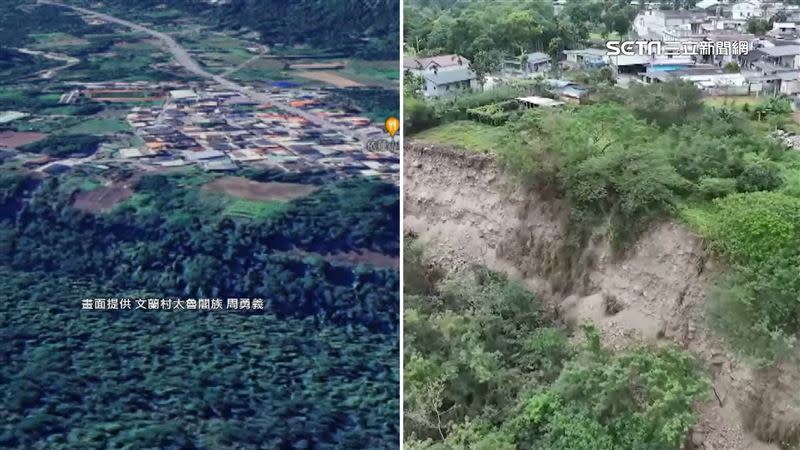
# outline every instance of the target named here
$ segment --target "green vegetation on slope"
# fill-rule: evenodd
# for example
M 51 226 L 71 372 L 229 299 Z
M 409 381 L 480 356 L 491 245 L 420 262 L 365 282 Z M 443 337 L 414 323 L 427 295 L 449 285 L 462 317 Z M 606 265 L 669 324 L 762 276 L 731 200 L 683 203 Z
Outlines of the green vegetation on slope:
M 517 283 L 481 268 L 444 277 L 441 270 L 430 265 L 417 244 L 407 244 L 404 261 L 406 295 L 404 357 L 406 448 L 412 450 L 522 449 L 563 450 L 589 450 L 680 449 L 688 429 L 697 421 L 693 403 L 707 395 L 708 382 L 691 355 L 670 346 L 634 347 L 614 353 L 604 348 L 596 331 L 590 327 L 584 328 L 586 343 L 578 344 L 545 313 L 538 299 Z
M 459 54 L 472 60 L 481 52 L 493 52 L 499 50 L 515 56 L 532 51 L 547 51 L 551 42 L 557 42 L 560 49 L 571 48 L 581 40 L 588 37 L 588 30 L 584 27 L 554 16 L 552 4 L 537 0 L 517 0 L 501 3 L 485 0 L 461 2 L 448 9 L 426 8 L 417 1 L 405 2 L 404 37 L 406 46 L 421 57 L 439 54 Z
M 171 13 L 160 16 L 153 13 L 161 5 L 190 14 L 193 18 L 224 29 L 247 29 L 259 32 L 264 43 L 273 46 L 278 44 L 290 47 L 300 44 L 347 54 L 358 58 L 374 60 L 387 59 L 398 60 L 399 36 L 399 0 L 383 0 L 368 2 L 357 0 L 304 0 L 288 2 L 281 0 L 234 0 L 218 6 L 192 0 L 141 0 L 134 2 L 123 0 L 112 0 L 103 3 L 115 13 L 126 14 L 130 20 L 138 17 L 162 27 L 170 26 L 179 17 Z M 72 0 L 88 7 L 93 3 L 85 0 Z
M 413 124 L 417 115 L 443 124 L 418 134 L 421 139 L 449 140 L 448 144 L 482 148 L 488 144 L 506 170 L 522 182 L 567 198 L 571 203 L 572 229 L 581 239 L 597 227 L 609 226 L 612 241 L 622 250 L 655 221 L 677 216 L 710 238 L 711 247 L 729 263 L 730 271 L 709 299 L 709 319 L 735 350 L 763 365 L 789 355 L 800 327 L 800 256 L 795 225 L 800 215 L 800 154 L 770 133 L 776 129 L 794 130 L 787 99 L 770 98 L 755 105 L 724 104 L 720 107 L 705 106 L 698 90 L 688 83 L 666 83 L 654 86 L 640 86 L 625 90 L 604 86 L 594 87 L 590 105 L 530 111 L 513 116 L 504 126 L 493 127 L 461 120 L 465 104 L 474 104 L 492 95 L 485 92 L 442 102 L 417 100 L 418 106 L 405 112 Z
M 506 137 L 507 131 L 503 128 L 486 125 L 470 121 L 455 121 L 427 130 L 415 135 L 414 138 L 429 142 L 445 145 L 457 145 L 466 149 L 481 152 L 492 152 L 497 148 L 497 144 Z

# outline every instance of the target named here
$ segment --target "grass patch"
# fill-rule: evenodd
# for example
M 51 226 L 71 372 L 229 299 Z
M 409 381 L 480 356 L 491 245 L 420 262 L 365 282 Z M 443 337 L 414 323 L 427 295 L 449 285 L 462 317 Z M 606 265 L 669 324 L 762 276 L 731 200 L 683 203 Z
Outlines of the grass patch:
M 496 150 L 499 142 L 506 136 L 507 131 L 505 127 L 496 127 L 475 122 L 463 120 L 465 121 L 457 121 L 436 127 L 430 129 L 415 135 L 416 138 L 434 143 L 458 146 L 468 150 L 480 152 L 491 152 Z
M 706 201 L 702 203 L 687 203 L 678 207 L 678 215 L 680 219 L 692 229 L 704 235 L 708 235 L 711 231 L 716 218 L 714 205 Z
M 222 215 L 235 218 L 241 218 L 255 220 L 262 220 L 270 218 L 284 212 L 287 208 L 287 203 L 279 201 L 256 201 L 240 199 L 236 199 L 225 208 Z
M 769 97 L 734 96 L 711 96 L 709 97 L 704 97 L 703 102 L 706 106 L 717 107 L 726 107 L 733 108 L 733 107 L 741 109 L 744 105 L 748 105 L 751 107 L 765 103 Z
M 92 119 L 80 123 L 66 130 L 67 134 L 80 134 L 103 135 L 113 134 L 119 132 L 130 130 L 128 124 L 120 120 L 112 119 Z
M 334 72 L 344 77 L 361 83 L 366 85 L 389 86 L 396 85 L 400 78 L 400 73 L 398 69 L 396 61 L 371 61 L 351 59 L 345 68 Z

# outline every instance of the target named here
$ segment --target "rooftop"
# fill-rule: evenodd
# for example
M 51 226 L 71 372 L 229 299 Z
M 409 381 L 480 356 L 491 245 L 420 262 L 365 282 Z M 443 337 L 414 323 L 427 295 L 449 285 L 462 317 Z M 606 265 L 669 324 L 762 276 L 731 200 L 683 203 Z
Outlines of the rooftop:
M 779 57 L 796 55 L 800 55 L 800 45 L 783 45 L 772 47 L 765 48 L 759 49 L 763 52 L 768 56 L 773 57 Z
M 475 73 L 467 68 L 464 70 L 441 71 L 435 74 L 427 73 L 424 76 L 427 80 L 437 85 L 442 85 L 464 81 L 468 81 L 476 78 Z
M 679 10 L 681 11 L 671 10 L 664 10 L 666 11 L 661 11 L 665 18 L 670 19 L 682 19 L 701 20 L 705 19 L 709 15 L 705 12 L 691 11 Z
M 546 61 L 550 60 L 550 56 L 544 53 L 540 52 L 536 52 L 528 54 L 528 62 Z
M 426 68 L 432 64 L 436 65 L 440 67 L 465 66 L 469 66 L 470 62 L 469 60 L 459 55 L 453 54 L 443 55 L 425 58 L 405 58 L 403 64 L 404 68 L 421 70 Z
M 602 56 L 606 56 L 609 51 L 601 49 L 593 48 L 584 48 L 586 49 L 568 50 L 564 50 L 564 54 L 577 54 L 581 55 Z
M 530 105 L 544 107 L 552 107 L 564 105 L 564 102 L 559 101 L 544 97 L 534 96 L 530 96 L 526 97 L 522 97 L 516 98 L 516 100 Z

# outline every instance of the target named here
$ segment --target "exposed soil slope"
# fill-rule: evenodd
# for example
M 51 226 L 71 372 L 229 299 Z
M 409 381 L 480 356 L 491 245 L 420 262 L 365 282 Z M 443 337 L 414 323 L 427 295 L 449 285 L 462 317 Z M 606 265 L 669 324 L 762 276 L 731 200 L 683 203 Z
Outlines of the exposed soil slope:
M 686 447 L 721 450 L 778 449 L 778 445 L 761 442 L 755 436 L 772 441 L 790 436 L 800 428 L 800 418 L 795 399 L 797 389 L 789 387 L 793 378 L 786 369 L 754 370 L 736 359 L 706 326 L 703 317 L 705 298 L 718 270 L 704 252 L 703 239 L 677 223 L 665 222 L 653 227 L 623 257 L 613 258 L 605 234 L 594 235 L 589 245 L 577 250 L 566 241 L 569 207 L 564 200 L 546 197 L 506 178 L 492 157 L 410 141 L 404 147 L 405 232 L 415 234 L 427 243 L 430 256 L 455 269 L 472 264 L 481 264 L 519 278 L 540 295 L 568 322 L 592 321 L 601 331 L 608 346 L 619 347 L 635 341 L 669 340 L 699 355 L 713 377 L 713 391 L 708 402 L 700 406 L 702 418 Z

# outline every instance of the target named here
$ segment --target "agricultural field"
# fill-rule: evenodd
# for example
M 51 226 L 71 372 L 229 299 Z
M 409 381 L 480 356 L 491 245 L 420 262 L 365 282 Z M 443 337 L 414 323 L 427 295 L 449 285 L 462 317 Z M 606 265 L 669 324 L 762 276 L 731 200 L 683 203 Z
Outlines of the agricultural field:
M 99 186 L 88 181 L 80 186 L 81 190 L 75 196 L 73 207 L 79 210 L 96 214 L 108 212 L 112 210 L 118 204 L 128 199 L 135 193 L 128 182 L 122 183 L 115 183 L 108 186 Z
M 283 201 L 288 201 L 307 196 L 316 190 L 316 186 L 293 183 L 269 182 L 259 182 L 240 177 L 230 177 L 225 177 L 219 178 L 203 186 L 203 190 L 214 192 L 222 192 L 228 196 L 244 200 L 259 201 L 268 201 L 272 200 Z
M 104 135 L 114 134 L 125 131 L 130 131 L 130 126 L 125 121 L 114 119 L 96 119 L 92 118 L 82 122 L 64 131 L 69 134 L 81 134 Z
M 244 219 L 257 220 L 261 221 L 270 218 L 286 211 L 288 207 L 285 202 L 277 201 L 255 201 L 251 200 L 237 199 L 226 206 L 222 214 L 227 217 Z
M 30 37 L 34 39 L 36 43 L 31 46 L 32 49 L 49 51 L 55 49 L 68 51 L 74 47 L 83 47 L 90 43 L 87 39 L 81 38 L 67 33 L 59 32 L 55 32 L 53 33 L 31 34 Z
M 42 133 L 32 132 L 24 132 L 4 131 L 0 133 L 0 147 L 15 148 L 21 147 L 44 139 L 47 135 Z
M 181 45 L 193 54 L 198 61 L 212 72 L 221 73 L 245 63 L 258 53 L 248 51 L 246 47 L 256 46 L 256 43 L 245 41 L 233 36 L 221 33 L 205 32 L 189 33 L 183 34 L 179 37 Z
M 89 79 L 97 82 L 108 81 L 156 81 L 174 79 L 174 75 L 154 66 L 159 65 L 170 65 L 172 60 L 170 56 L 154 46 L 132 46 L 116 42 L 103 53 L 93 54 L 85 58 L 78 64 L 62 71 L 57 78 L 61 81 L 83 81 Z
M 340 88 L 362 87 L 362 84 L 339 75 L 333 71 L 299 71 L 294 74 L 300 77 L 325 83 Z
M 375 86 L 389 88 L 397 88 L 399 84 L 400 75 L 396 61 L 371 61 L 356 59 L 350 59 L 344 69 L 337 72 L 342 76 L 353 80 L 368 86 Z

